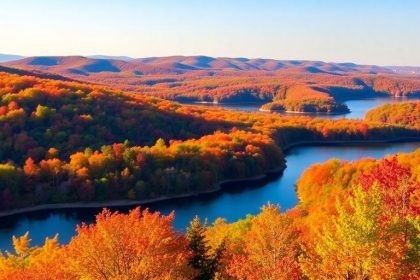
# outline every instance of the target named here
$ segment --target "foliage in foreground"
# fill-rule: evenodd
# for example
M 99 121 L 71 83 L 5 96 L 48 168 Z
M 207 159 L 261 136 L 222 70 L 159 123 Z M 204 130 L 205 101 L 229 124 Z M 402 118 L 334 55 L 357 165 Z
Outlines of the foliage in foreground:
M 105 210 L 97 216 L 96 224 L 79 226 L 75 237 L 66 245 L 59 245 L 57 238 L 47 239 L 41 247 L 30 247 L 29 234 L 13 239 L 15 253 L 6 252 L 0 256 L 0 279 L 248 279 L 408 279 L 417 279 L 420 272 L 419 262 L 420 230 L 419 208 L 420 186 L 418 163 L 420 154 L 418 150 L 410 154 L 400 155 L 377 161 L 369 160 L 369 168 L 365 169 L 363 162 L 345 163 L 333 169 L 331 180 L 317 185 L 321 192 L 320 201 L 308 200 L 309 194 L 295 208 L 281 214 L 279 206 L 269 204 L 263 207 L 260 214 L 229 224 L 218 218 L 211 227 L 201 223 L 198 217 L 192 221 L 186 235 L 173 231 L 172 224 L 174 214 L 166 216 L 137 208 L 128 214 L 115 213 Z M 339 177 L 350 170 L 356 175 L 349 181 L 344 181 L 345 176 Z M 320 168 L 313 168 L 306 171 L 305 177 L 312 177 L 311 173 L 317 174 Z M 313 208 L 312 203 L 317 203 L 317 209 Z M 326 170 L 332 166 L 326 163 Z M 302 187 L 302 179 L 297 187 Z

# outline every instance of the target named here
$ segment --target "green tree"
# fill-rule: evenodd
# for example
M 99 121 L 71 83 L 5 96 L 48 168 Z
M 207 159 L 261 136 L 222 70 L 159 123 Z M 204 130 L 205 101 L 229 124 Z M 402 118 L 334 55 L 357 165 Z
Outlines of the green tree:
M 187 237 L 189 241 L 190 250 L 194 253 L 190 261 L 191 266 L 198 271 L 198 275 L 193 279 L 201 280 L 205 280 L 214 279 L 221 257 L 223 253 L 224 243 L 223 243 L 217 248 L 213 254 L 210 254 L 210 248 L 207 244 L 205 237 L 206 227 L 207 229 L 207 223 L 201 224 L 199 217 L 195 216 L 187 230 Z

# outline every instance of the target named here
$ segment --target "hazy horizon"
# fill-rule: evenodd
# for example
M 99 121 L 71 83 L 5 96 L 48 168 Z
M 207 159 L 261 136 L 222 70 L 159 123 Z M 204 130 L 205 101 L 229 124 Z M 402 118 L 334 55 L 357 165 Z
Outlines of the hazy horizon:
M 64 1 L 42 0 L 38 1 L 20 0 L 4 0 L 0 12 L 0 35 L 2 39 L 1 53 L 28 56 L 76 55 L 89 56 L 95 55 L 126 56 L 137 58 L 149 57 L 202 55 L 216 57 L 268 58 L 282 60 L 306 60 L 332 62 L 351 62 L 359 64 L 387 66 L 420 66 L 420 39 L 418 27 L 420 23 L 420 2 L 412 0 L 395 1 L 387 0 L 357 0 L 349 2 L 326 0 L 317 1 L 303 0 L 298 2 L 286 1 L 204 1 L 197 3 L 183 0 L 171 1 L 160 0 L 151 2 L 124 0 L 116 2 L 93 0 L 88 2 L 80 0 Z
M 109 59 L 123 60 L 125 59 L 119 59 L 119 57 L 123 58 L 136 59 L 150 58 L 154 57 L 158 58 L 171 57 L 196 57 L 200 56 L 218 58 L 234 58 L 257 59 L 266 59 L 270 60 L 270 59 L 282 61 L 308 61 L 330 63 L 342 64 L 347 63 L 353 63 L 359 65 L 373 66 L 386 67 L 413 67 L 418 68 L 420 65 L 402 65 L 380 64 L 371 64 L 359 63 L 352 61 L 327 61 L 323 60 L 301 59 L 293 59 L 281 58 L 281 59 L 266 57 L 239 57 L 217 56 L 212 56 L 203 54 L 189 55 L 177 54 L 173 55 L 157 56 L 153 56 L 133 57 L 124 55 L 120 55 L 94 54 L 81 54 L 59 55 L 61 54 L 53 55 L 55 54 L 49 55 L 30 55 L 12 54 L 0 53 L 2 55 L 19 56 L 23 58 L 34 57 L 56 57 L 77 56 L 89 58 L 94 58 L 97 56 L 109 57 Z M 96 59 L 101 59 L 100 57 Z M 128 59 L 124 61 L 129 61 Z

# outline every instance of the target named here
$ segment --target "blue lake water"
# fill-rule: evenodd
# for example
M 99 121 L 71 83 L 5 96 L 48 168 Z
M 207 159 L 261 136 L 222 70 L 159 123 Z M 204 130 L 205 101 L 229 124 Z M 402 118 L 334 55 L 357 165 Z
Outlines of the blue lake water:
M 356 100 L 351 100 L 344 102 L 350 110 L 350 113 L 342 114 L 321 114 L 302 113 L 302 114 L 282 112 L 279 114 L 287 116 L 305 115 L 313 117 L 317 117 L 331 119 L 347 118 L 356 119 L 363 119 L 366 112 L 385 103 L 397 103 L 412 100 L 419 100 L 419 98 L 395 97 L 379 97 L 377 98 L 364 99 Z M 221 108 L 229 110 L 233 110 L 245 112 L 253 112 L 258 111 L 262 104 L 224 104 L 200 103 L 199 106 L 221 107 Z
M 261 206 L 269 202 L 280 204 L 283 209 L 288 209 L 296 205 L 295 183 L 305 169 L 315 163 L 322 163 L 331 158 L 336 158 L 346 160 L 354 160 L 365 157 L 380 158 L 386 155 L 401 152 L 410 152 L 420 147 L 420 143 L 395 143 L 391 144 L 381 144 L 365 146 L 361 145 L 353 146 L 325 146 L 297 147 L 290 150 L 286 155 L 287 167 L 282 175 L 277 175 L 262 183 L 243 183 L 215 194 L 169 201 L 148 205 L 149 209 L 161 211 L 166 214 L 174 210 L 176 214 L 175 223 L 175 228 L 183 231 L 195 214 L 211 222 L 218 217 L 223 217 L 231 222 L 244 217 L 248 214 L 255 214 L 259 212 Z M 59 240 L 64 243 L 68 242 L 75 233 L 75 227 L 82 222 L 93 222 L 94 216 L 101 210 L 97 209 L 79 209 L 77 210 L 65 210 L 43 211 L 0 219 L 0 250 L 11 250 L 11 239 L 13 235 L 21 235 L 29 231 L 33 244 L 41 244 L 46 236 L 52 236 L 59 232 Z M 113 210 L 128 211 L 131 207 L 113 208 Z

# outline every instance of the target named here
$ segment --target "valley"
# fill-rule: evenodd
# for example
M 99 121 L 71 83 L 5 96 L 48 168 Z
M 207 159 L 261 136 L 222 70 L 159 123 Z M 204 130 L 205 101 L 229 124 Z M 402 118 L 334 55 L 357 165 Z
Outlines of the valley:
M 237 1 L 161 1 L 66 1 L 34 1 L 14 0 L 0 3 L 0 280 L 420 280 L 420 51 L 420 1 L 407 0 L 319 1 Z

